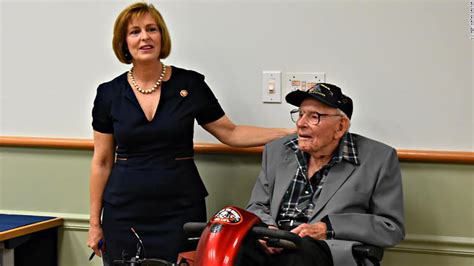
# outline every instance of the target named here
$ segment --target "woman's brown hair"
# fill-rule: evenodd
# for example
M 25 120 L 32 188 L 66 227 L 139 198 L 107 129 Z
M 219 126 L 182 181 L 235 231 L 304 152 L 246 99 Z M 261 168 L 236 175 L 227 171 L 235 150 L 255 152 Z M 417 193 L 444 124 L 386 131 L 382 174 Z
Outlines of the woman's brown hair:
M 171 49 L 171 41 L 169 32 L 162 16 L 159 12 L 153 5 L 142 2 L 138 2 L 131 5 L 124 9 L 118 16 L 114 24 L 113 39 L 112 43 L 115 54 L 121 63 L 129 64 L 132 62 L 132 58 L 128 50 L 126 40 L 128 25 L 131 20 L 142 16 L 148 13 L 153 17 L 161 33 L 161 49 L 159 59 L 164 59 L 169 56 Z

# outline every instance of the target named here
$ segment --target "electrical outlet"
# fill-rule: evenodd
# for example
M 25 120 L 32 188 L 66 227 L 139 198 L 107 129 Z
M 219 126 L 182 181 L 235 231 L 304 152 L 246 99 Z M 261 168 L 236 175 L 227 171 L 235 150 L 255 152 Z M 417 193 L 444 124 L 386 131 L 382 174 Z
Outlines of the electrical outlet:
M 313 72 L 307 72 L 303 73 L 285 73 L 284 83 L 283 81 L 285 93 L 288 93 L 297 90 L 305 90 L 309 89 L 315 85 L 316 83 L 320 83 L 325 82 L 325 73 L 317 72 L 319 73 Z

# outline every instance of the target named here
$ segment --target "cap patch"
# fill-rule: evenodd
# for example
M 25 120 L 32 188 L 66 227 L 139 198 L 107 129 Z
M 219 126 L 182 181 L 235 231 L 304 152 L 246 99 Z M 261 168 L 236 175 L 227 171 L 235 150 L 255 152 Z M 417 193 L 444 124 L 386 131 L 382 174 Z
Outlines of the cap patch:
M 326 97 L 326 95 L 320 91 L 319 87 L 313 86 L 312 88 L 308 90 L 309 93 L 323 95 L 321 96 Z

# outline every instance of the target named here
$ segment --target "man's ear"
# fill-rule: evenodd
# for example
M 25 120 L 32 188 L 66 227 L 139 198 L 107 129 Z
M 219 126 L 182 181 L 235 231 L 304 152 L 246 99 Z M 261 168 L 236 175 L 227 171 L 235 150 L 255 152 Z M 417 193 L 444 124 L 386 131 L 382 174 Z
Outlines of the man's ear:
M 338 126 L 336 134 L 337 136 L 335 137 L 339 138 L 343 138 L 341 137 L 347 132 L 349 128 L 350 122 L 348 118 L 344 116 L 344 117 L 341 118 L 339 123 Z

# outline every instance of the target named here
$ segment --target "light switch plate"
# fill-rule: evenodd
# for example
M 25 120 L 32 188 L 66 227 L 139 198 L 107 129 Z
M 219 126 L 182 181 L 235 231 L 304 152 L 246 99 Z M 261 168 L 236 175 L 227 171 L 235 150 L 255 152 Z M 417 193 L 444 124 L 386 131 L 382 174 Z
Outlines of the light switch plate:
M 279 71 L 263 71 L 262 80 L 262 102 L 267 103 L 281 103 L 281 72 Z

